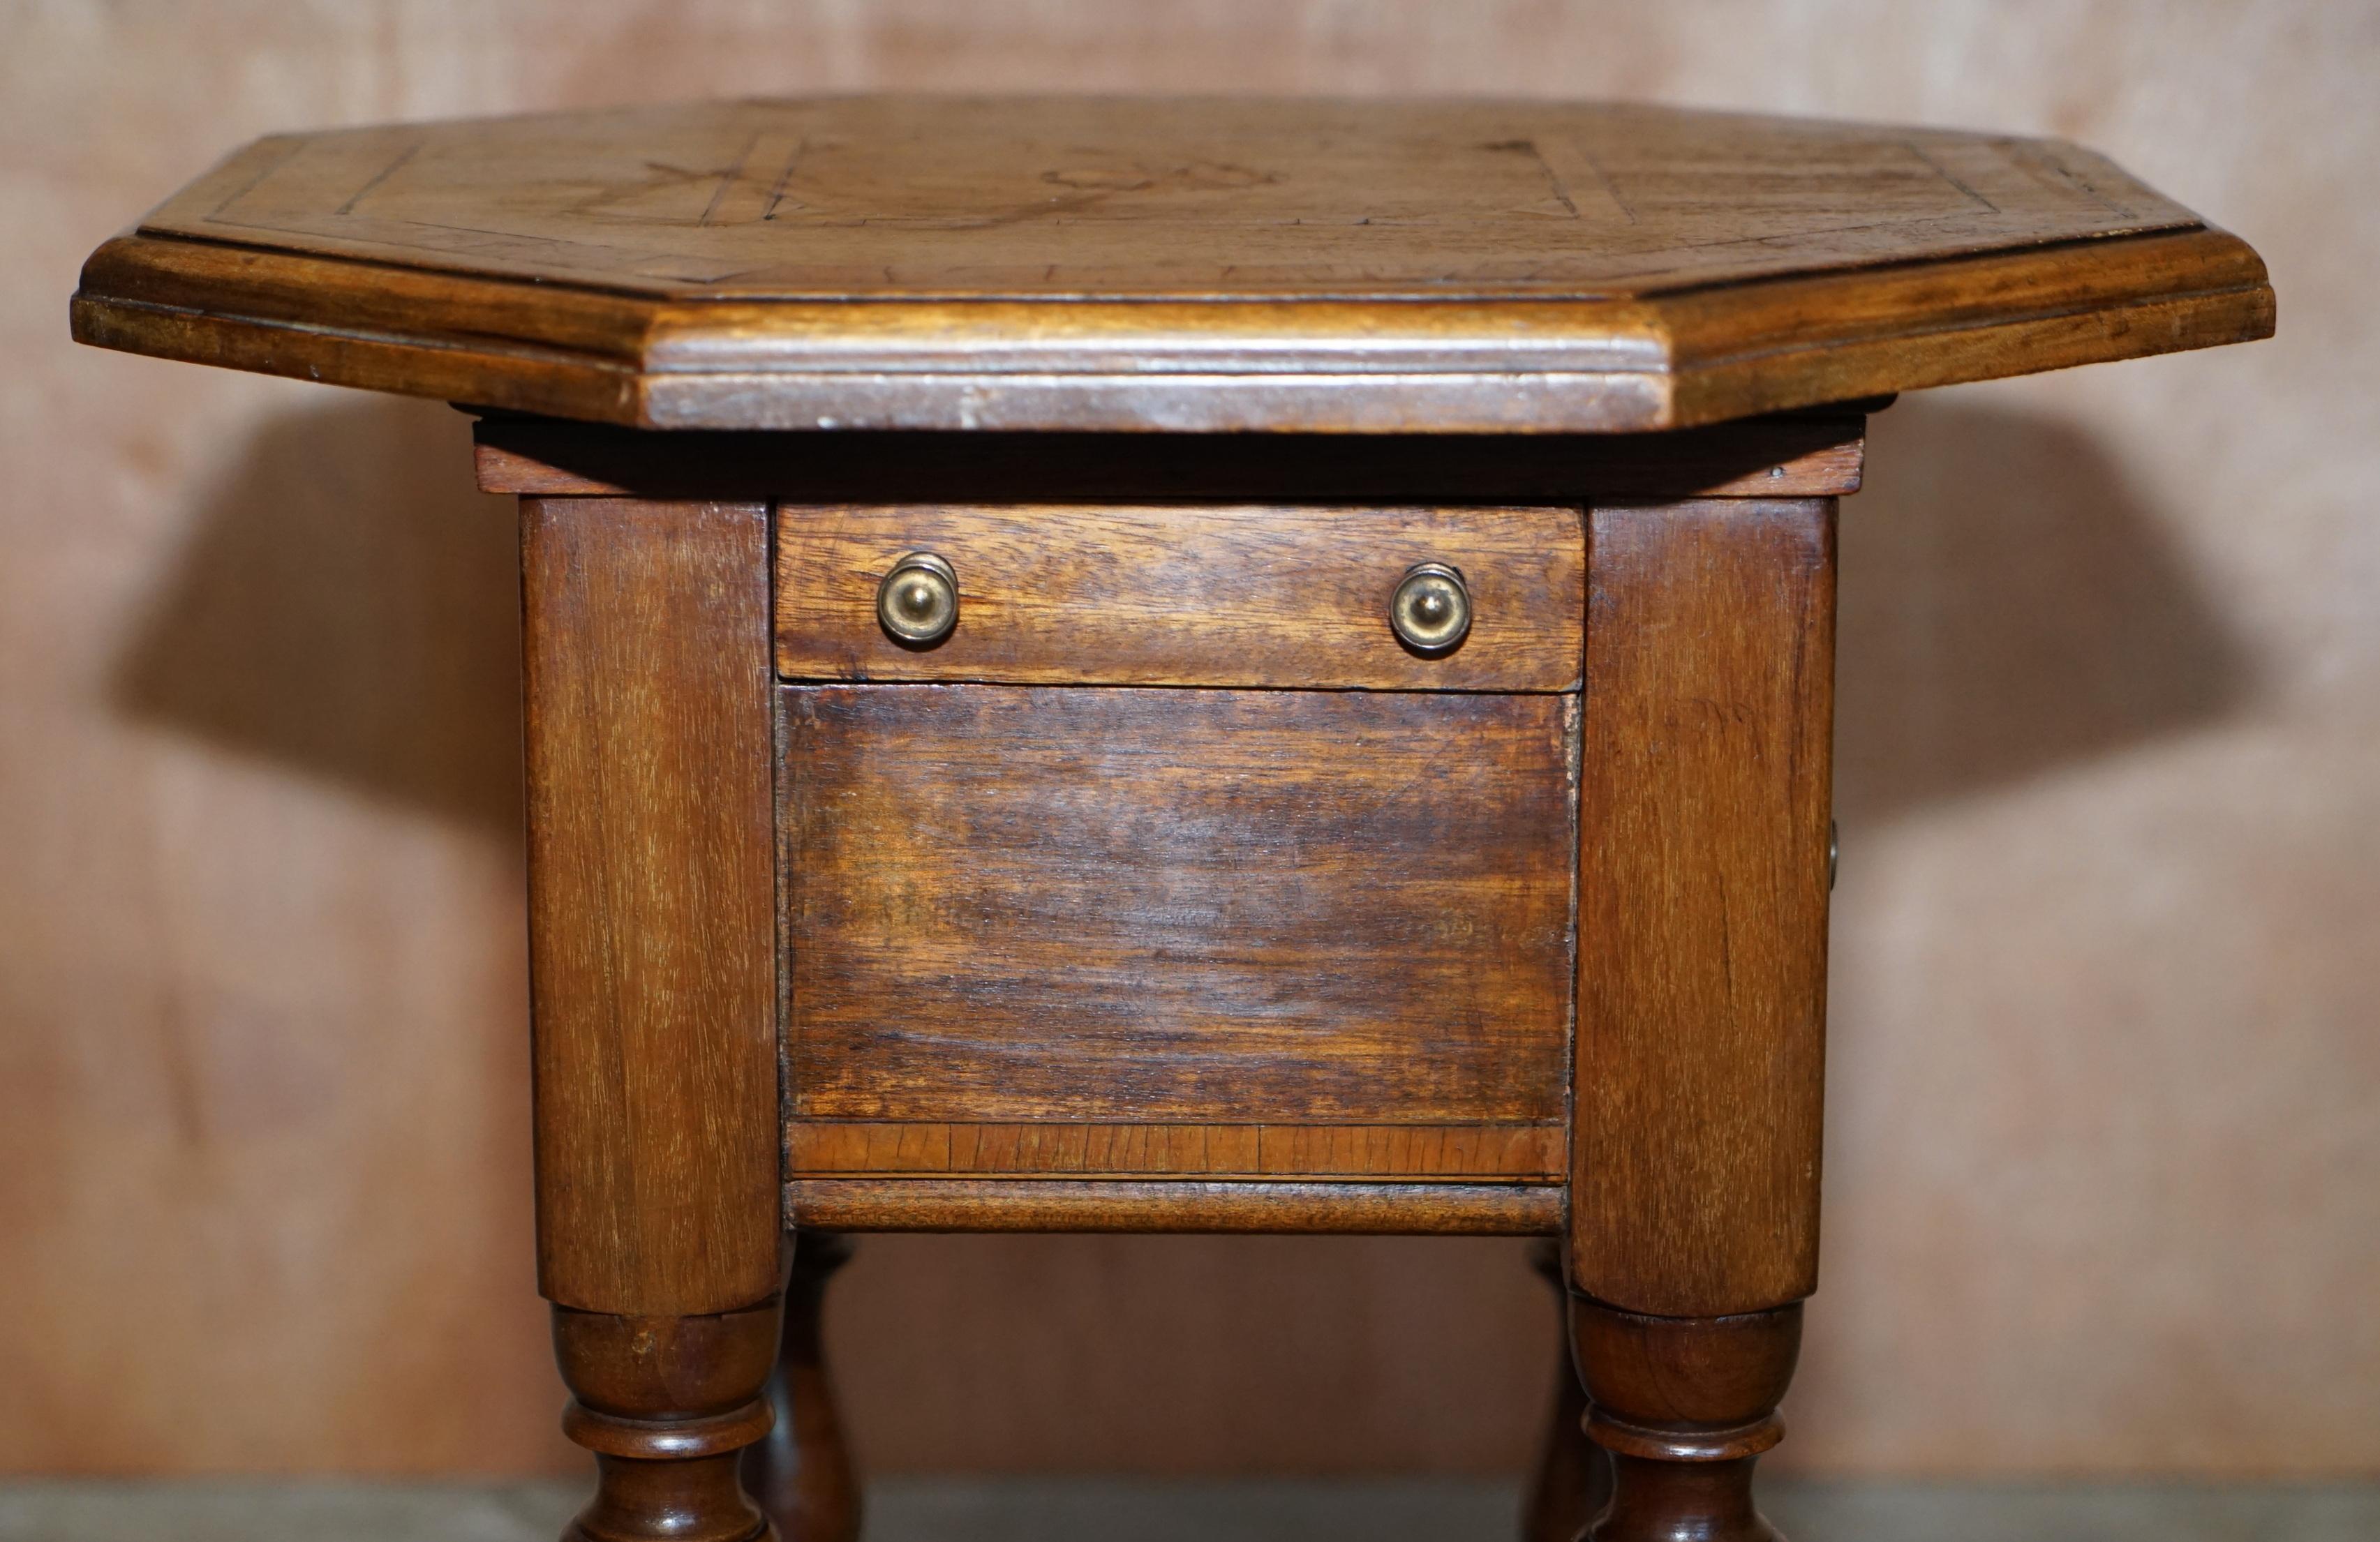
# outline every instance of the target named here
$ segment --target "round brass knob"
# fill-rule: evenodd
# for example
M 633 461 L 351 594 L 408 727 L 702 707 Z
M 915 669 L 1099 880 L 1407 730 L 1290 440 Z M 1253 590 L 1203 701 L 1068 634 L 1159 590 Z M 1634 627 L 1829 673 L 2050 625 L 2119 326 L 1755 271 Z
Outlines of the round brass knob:
M 1457 646 L 1466 635 L 1472 621 L 1472 601 L 1460 571 L 1443 563 L 1428 562 L 1412 566 L 1402 577 L 1391 597 L 1389 611 L 1391 628 L 1406 646 L 1424 654 L 1443 654 Z
M 956 575 L 951 564 L 936 554 L 914 552 L 900 558 L 879 584 L 877 612 L 881 627 L 898 641 L 913 645 L 936 643 L 950 634 L 957 622 L 959 599 Z

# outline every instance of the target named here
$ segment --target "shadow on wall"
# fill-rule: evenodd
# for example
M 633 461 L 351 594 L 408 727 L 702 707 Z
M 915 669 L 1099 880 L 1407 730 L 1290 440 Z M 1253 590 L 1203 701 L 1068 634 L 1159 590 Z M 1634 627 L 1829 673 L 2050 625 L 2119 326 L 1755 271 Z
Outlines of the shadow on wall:
M 1867 490 L 1846 503 L 1841 523 L 1839 601 L 1836 809 L 1849 832 L 2218 719 L 2252 689 L 2252 663 L 2206 591 L 2113 461 L 2084 431 L 2053 418 L 1909 399 L 1872 420 Z
M 290 766 L 514 842 L 519 840 L 522 807 L 517 543 L 510 500 L 478 493 L 472 480 L 468 419 L 438 403 L 382 399 L 291 414 L 270 422 L 204 506 L 178 569 L 159 593 L 115 664 L 112 696 L 126 714 Z

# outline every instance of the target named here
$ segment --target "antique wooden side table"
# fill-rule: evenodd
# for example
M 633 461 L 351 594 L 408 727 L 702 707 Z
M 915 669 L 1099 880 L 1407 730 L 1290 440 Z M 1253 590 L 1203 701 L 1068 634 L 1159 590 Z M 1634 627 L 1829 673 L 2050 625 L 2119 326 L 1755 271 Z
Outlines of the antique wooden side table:
M 1557 1239 L 1588 1433 L 1617 1471 L 1591 1535 L 1609 1542 L 1771 1536 L 1750 1498 L 1753 1460 L 1775 1442 L 1817 1245 L 1836 499 L 1859 484 L 1864 413 L 1892 392 L 2267 335 L 2274 304 L 2255 253 L 2084 151 L 2036 140 L 1586 103 L 869 99 L 752 102 L 289 135 L 246 148 L 91 257 L 73 307 L 76 336 L 109 347 L 451 400 L 476 410 L 481 485 L 521 495 L 539 1253 L 576 1439 L 601 1470 L 577 1537 L 736 1542 L 769 1527 L 738 1487 L 739 1454 L 766 1435 L 790 1238 L 889 1228 L 1537 1233 Z M 805 1537 L 848 1528 L 770 1482 L 763 1491 Z

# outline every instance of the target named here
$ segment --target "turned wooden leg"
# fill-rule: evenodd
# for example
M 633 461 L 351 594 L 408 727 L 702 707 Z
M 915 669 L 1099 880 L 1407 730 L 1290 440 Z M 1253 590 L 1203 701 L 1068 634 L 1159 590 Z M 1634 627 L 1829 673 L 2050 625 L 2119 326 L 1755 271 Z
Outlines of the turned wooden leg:
M 743 1493 L 736 1470 L 742 1451 L 768 1432 L 772 1416 L 763 1390 L 774 1361 L 780 1317 L 779 1303 L 773 1298 L 744 1311 L 698 1317 L 631 1317 L 554 1307 L 553 1336 L 561 1372 L 574 1397 L 563 1421 L 566 1436 L 597 1456 L 598 1494 L 565 1533 L 565 1542 L 746 1542 L 772 1535 L 769 1522 Z
M 784 1267 L 774 952 L 775 893 L 766 505 L 531 497 L 521 504 L 539 1289 L 552 1305 L 556 1359 L 572 1395 L 565 1433 L 597 1455 L 599 1493 L 567 1532 L 573 1542 L 748 1542 L 771 1531 L 737 1486 L 738 1454 L 771 1427 L 764 1387 L 775 1359 Z
M 1548 1239 L 1532 1249 L 1532 1264 L 1555 1291 L 1558 1305 L 1557 1324 L 1558 1367 L 1551 1415 L 1541 1446 L 1536 1475 L 1524 1513 L 1522 1530 L 1524 1542 L 1575 1542 L 1609 1500 L 1610 1468 L 1609 1454 L 1590 1440 L 1584 1427 L 1588 1403 L 1571 1355 L 1567 1315 L 1568 1293 L 1560 1244 Z
M 804 1232 L 797 1234 L 784 1303 L 781 1344 L 767 1394 L 776 1423 L 767 1437 L 744 1451 L 741 1466 L 744 1486 L 774 1524 L 783 1542 L 855 1542 L 859 1534 L 861 1505 L 854 1463 L 844 1437 L 821 1348 L 822 1299 L 832 1277 L 852 1257 L 851 1240 L 838 1233 Z
M 1625 1312 L 1574 1295 L 1569 1307 L 1573 1350 L 1591 1405 L 1586 1427 L 1593 1440 L 1613 1457 L 1614 1487 L 1610 1504 L 1586 1535 L 1590 1542 L 1778 1542 L 1779 1535 L 1755 1507 L 1751 1482 L 1757 1455 L 1776 1445 L 1783 1431 L 1776 1409 L 1789 1384 L 1799 1345 L 1803 1308 L 1797 1304 L 1767 1311 L 1713 1317 L 1660 1317 Z

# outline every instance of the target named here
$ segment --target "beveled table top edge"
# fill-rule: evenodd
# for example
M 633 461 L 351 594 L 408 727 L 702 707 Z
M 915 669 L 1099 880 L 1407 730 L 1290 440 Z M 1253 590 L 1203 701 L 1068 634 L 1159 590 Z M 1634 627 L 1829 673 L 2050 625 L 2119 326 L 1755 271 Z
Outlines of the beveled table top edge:
M 76 338 L 123 351 L 604 423 L 648 428 L 1334 432 L 1630 432 L 1685 427 L 1838 400 L 2262 338 L 2274 331 L 2274 299 L 2261 258 L 2237 237 L 2205 225 L 1606 298 L 823 299 L 664 298 L 571 283 L 451 273 L 395 263 L 130 233 L 94 251 L 72 305 Z

